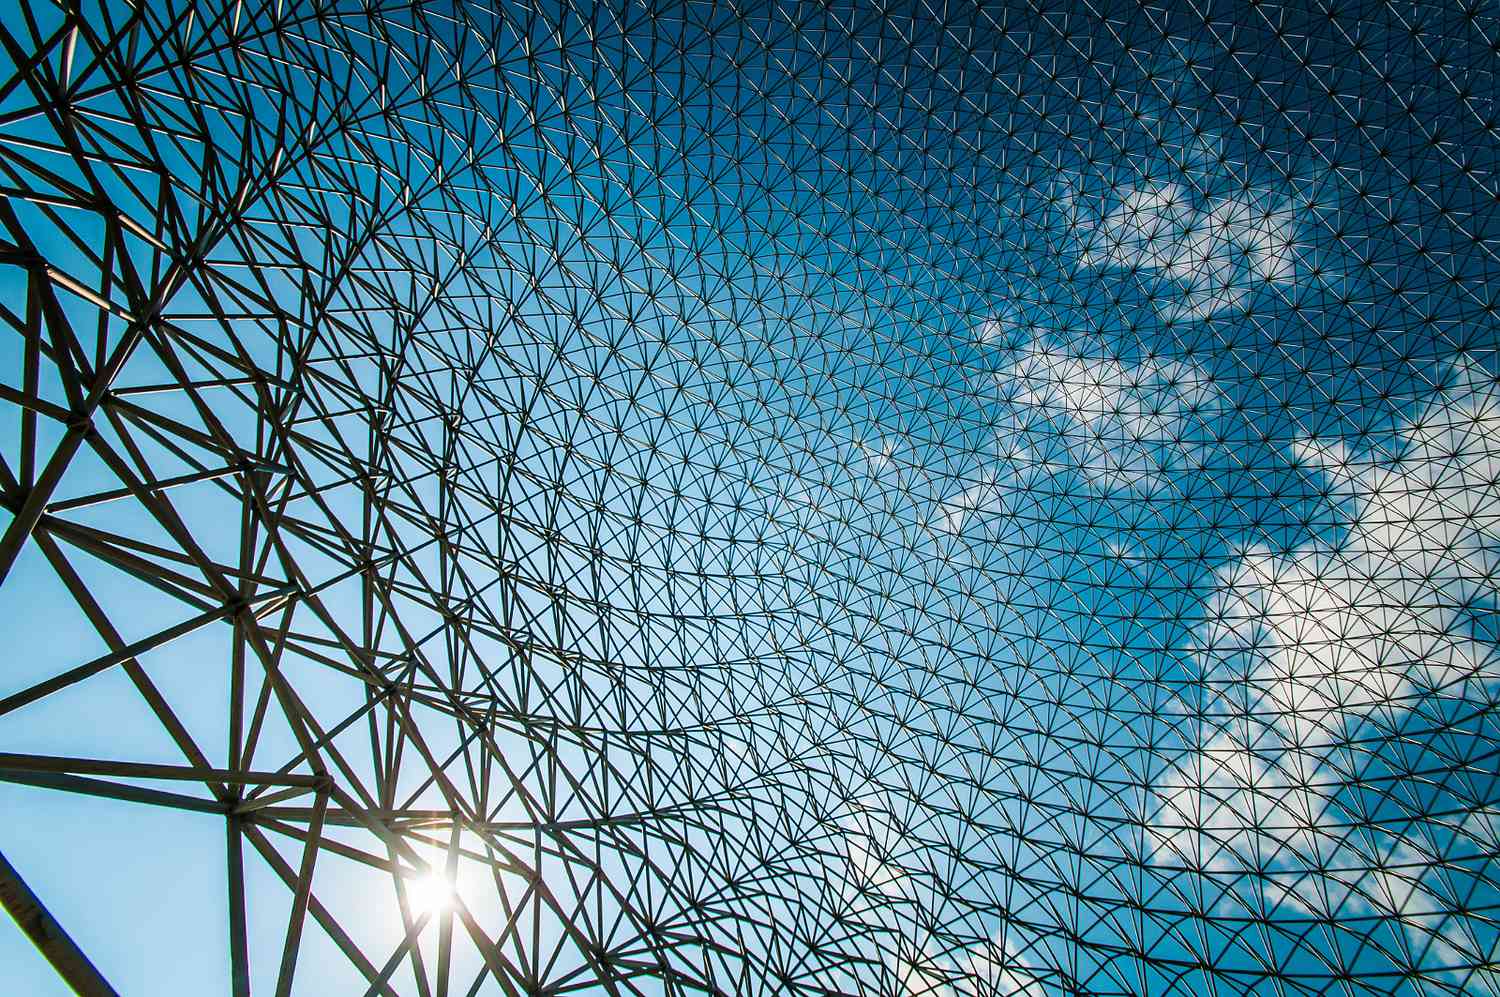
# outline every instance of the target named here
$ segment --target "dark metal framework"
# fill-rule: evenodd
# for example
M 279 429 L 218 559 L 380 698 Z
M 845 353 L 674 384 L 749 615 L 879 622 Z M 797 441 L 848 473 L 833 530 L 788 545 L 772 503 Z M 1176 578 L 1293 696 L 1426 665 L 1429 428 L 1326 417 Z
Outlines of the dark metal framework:
M 734 994 L 1497 993 L 1495 606 L 1500 398 L 1496 391 L 1500 24 L 1479 5 L 757 3 L 24 0 L 0 12 L 0 507 L 0 629 L 17 659 L 0 669 L 0 781 L 111 807 L 161 807 L 224 826 L 225 884 L 228 992 Z M 33 867 L 0 860 L 0 902 L 78 993 L 110 994 L 110 940 L 130 927 L 53 917 Z M 159 751 L 39 752 L 28 747 L 134 723 L 164 735 Z M 26 592 L 46 592 L 69 658 L 42 668 Z M 123 675 L 116 712 L 81 691 Z M 285 886 L 247 899 L 247 869 Z

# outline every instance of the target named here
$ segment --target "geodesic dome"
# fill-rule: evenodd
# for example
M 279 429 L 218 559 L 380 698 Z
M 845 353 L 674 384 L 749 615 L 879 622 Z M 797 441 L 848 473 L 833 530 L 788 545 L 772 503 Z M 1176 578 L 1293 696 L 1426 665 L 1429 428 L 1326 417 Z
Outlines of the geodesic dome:
M 1500 822 L 1500 381 L 1500 17 L 1482 3 L 975 4 L 36 0 L 0 14 L 0 813 L 0 900 L 18 922 L 0 947 L 23 991 L 125 993 L 1106 995 L 1497 994 Z

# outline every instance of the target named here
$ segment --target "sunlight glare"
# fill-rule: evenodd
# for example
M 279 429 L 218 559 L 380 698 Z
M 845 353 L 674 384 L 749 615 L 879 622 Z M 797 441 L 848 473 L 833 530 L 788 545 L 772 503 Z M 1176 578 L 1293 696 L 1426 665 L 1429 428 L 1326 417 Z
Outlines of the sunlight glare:
M 440 868 L 431 868 L 411 877 L 406 882 L 406 895 L 414 915 L 437 914 L 449 909 L 453 906 L 455 895 L 454 886 Z

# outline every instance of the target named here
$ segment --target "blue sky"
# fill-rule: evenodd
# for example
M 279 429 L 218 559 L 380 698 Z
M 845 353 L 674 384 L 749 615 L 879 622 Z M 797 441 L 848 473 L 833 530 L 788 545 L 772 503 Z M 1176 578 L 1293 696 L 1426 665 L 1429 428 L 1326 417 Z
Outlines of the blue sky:
M 657 994 L 668 969 L 732 993 L 808 988 L 891 994 L 1346 992 L 1495 991 L 1495 775 L 1497 464 L 1494 147 L 1477 20 L 1417 22 L 1379 6 L 1324 20 L 1248 11 L 1234 32 L 1210 16 L 868 15 L 857 9 L 657 18 L 601 6 L 488 15 L 472 9 L 264 21 L 239 50 L 219 45 L 233 17 L 167 30 L 171 11 L 146 12 L 146 31 L 183 34 L 194 76 L 154 49 L 131 56 L 153 88 L 129 104 L 98 60 L 76 56 L 75 123 L 107 156 L 69 156 L 27 86 L 0 90 L 0 180 L 86 358 L 115 349 L 127 327 L 75 287 L 99 288 L 104 216 L 154 232 L 120 240 L 143 288 L 158 289 L 200 232 L 212 238 L 112 383 L 122 411 L 66 467 L 53 512 L 203 580 L 160 504 L 86 501 L 121 485 L 109 451 L 160 479 L 211 472 L 158 494 L 212 562 L 237 564 L 246 527 L 231 444 L 288 525 L 254 533 L 255 573 L 303 594 L 259 619 L 286 677 L 341 755 L 337 784 L 394 808 L 448 808 L 434 766 L 486 828 L 406 827 L 403 867 L 453 860 L 463 908 L 502 944 L 523 977 L 588 973 L 581 937 L 652 968 L 630 986 Z M 121 992 L 220 992 L 229 986 L 223 819 L 4 783 L 1 848 Z M 181 764 L 185 758 L 120 668 L 0 716 L 0 751 Z M 0 585 L 8 697 L 109 650 L 34 542 Z M 141 656 L 141 666 L 210 760 L 228 764 L 235 633 L 218 619 Z M 314 892 L 378 967 L 402 942 L 393 853 L 365 828 L 332 827 Z M 156 589 L 71 545 L 67 558 L 126 642 L 175 626 L 218 598 L 187 586 Z M 253 990 L 273 990 L 291 894 L 246 844 Z M 257 664 L 247 672 L 257 769 L 312 770 Z M 309 922 L 297 970 L 298 993 L 362 988 L 360 972 Z M 66 378 L 49 352 L 25 389 L 26 339 L 8 325 L 0 339 L 6 386 L 67 408 Z M 434 767 L 366 694 L 372 672 L 402 688 Z M 421 991 L 439 959 L 438 915 L 391 979 L 400 993 Z M 0 933 L 0 962 L 21 967 L 23 992 L 63 992 L 14 930 Z M 500 992 L 459 928 L 454 985 Z M 6 32 L 35 46 L 56 30 L 47 10 L 0 14 Z M 21 467 L 26 420 L 1 401 L 0 457 Z M 27 271 L 3 266 L 0 298 L 24 309 Z M 270 826 L 267 845 L 295 865 L 297 842 Z M 37 430 L 44 461 L 63 429 L 44 416 Z M 251 371 L 277 418 L 232 376 Z M 607 816 L 618 828 L 536 829 Z M 118 312 L 141 309 L 111 277 Z M 486 716 L 455 722 L 460 699 Z

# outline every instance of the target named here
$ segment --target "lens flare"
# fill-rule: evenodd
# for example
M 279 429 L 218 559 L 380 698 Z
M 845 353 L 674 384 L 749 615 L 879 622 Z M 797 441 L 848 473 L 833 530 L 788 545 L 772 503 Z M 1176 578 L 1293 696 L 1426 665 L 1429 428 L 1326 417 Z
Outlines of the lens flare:
M 455 883 L 439 868 L 429 868 L 406 879 L 405 888 L 406 897 L 413 914 L 419 916 L 424 914 L 435 915 L 454 908 L 456 900 Z

